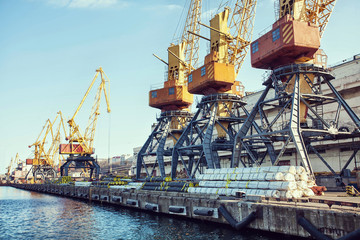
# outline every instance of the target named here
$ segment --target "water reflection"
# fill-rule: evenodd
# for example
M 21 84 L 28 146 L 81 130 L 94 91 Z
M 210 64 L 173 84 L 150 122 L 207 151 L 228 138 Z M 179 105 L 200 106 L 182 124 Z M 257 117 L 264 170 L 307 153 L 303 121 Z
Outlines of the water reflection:
M 160 239 L 234 239 L 246 240 L 255 239 L 260 240 L 277 239 L 278 237 L 265 236 L 263 233 L 258 234 L 254 231 L 246 232 L 241 235 L 229 227 L 196 222 L 145 213 L 107 205 L 93 204 L 76 200 L 31 192 L 8 187 L 0 187 L 0 239 L 115 239 Z M 282 239 L 291 239 L 286 237 Z

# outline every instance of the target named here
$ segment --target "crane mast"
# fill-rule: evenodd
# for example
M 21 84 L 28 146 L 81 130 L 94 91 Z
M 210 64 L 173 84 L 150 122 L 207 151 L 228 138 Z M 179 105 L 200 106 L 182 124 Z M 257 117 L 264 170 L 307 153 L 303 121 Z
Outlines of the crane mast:
M 188 88 L 186 83 L 186 79 L 190 71 L 192 71 L 198 60 L 199 42 L 199 24 L 201 12 L 201 6 L 202 0 L 191 0 L 190 3 L 183 31 L 181 35 L 180 43 L 176 44 L 172 43 L 167 50 L 168 54 L 168 63 L 155 55 L 153 55 L 168 66 L 167 77 L 162 88 L 151 90 L 149 93 L 149 104 L 150 106 L 161 110 L 161 115 L 157 118 L 157 122 L 153 130 L 145 143 L 140 150 L 137 157 L 137 168 L 136 177 L 138 180 L 158 176 L 163 179 L 166 177 L 165 166 L 165 156 L 170 156 L 172 147 L 177 141 L 192 115 L 188 110 L 193 101 L 193 95 L 188 92 Z M 160 174 L 156 173 L 155 167 L 160 169 Z M 154 160 L 152 167 L 147 163 Z
M 90 179 L 94 170 L 95 170 L 95 177 L 98 179 L 100 168 L 95 159 L 91 156 L 94 152 L 94 140 L 97 121 L 100 114 L 100 103 L 102 94 L 104 94 L 107 107 L 107 113 L 111 112 L 108 94 L 110 81 L 109 80 L 101 67 L 95 71 L 96 72 L 94 77 L 75 112 L 72 117 L 68 122 L 69 128 L 69 134 L 65 139 L 69 142 L 66 144 L 60 144 L 60 154 L 64 154 L 69 155 L 64 164 L 60 167 L 62 176 L 68 176 L 68 172 L 69 168 L 73 168 L 90 169 Z M 100 74 L 101 81 L 96 93 L 94 102 L 91 111 L 87 126 L 83 134 L 79 126 L 75 122 L 75 118 L 82 107 L 94 84 Z M 107 83 L 109 87 L 105 87 Z

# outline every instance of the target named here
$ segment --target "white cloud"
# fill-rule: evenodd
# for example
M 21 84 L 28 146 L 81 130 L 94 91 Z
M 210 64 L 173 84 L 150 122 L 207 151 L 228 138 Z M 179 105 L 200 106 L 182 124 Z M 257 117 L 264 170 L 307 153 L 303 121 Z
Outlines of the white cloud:
M 146 7 L 143 9 L 153 11 L 160 11 L 158 12 L 165 11 L 182 10 L 183 8 L 182 6 L 174 4 L 170 4 L 166 5 L 158 5 Z
M 103 8 L 116 7 L 120 7 L 122 8 L 128 6 L 128 2 L 121 0 L 41 0 L 44 2 L 50 5 L 57 7 L 78 8 Z
M 164 7 L 169 10 L 180 10 L 183 8 L 181 6 L 173 4 L 169 4 L 171 5 L 165 5 Z
M 208 10 L 202 13 L 201 17 L 201 21 L 204 23 L 208 24 L 208 23 L 212 17 L 216 14 L 217 8 L 213 8 L 213 9 Z
M 68 6 L 70 8 L 106 8 L 108 7 L 117 5 L 119 2 L 118 0 L 72 0 Z

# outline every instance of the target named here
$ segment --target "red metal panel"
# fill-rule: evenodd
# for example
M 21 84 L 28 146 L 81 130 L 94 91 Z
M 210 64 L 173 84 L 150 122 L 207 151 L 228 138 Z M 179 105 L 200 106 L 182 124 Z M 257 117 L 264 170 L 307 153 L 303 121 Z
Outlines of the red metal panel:
M 299 60 L 306 61 L 311 59 L 320 46 L 320 37 L 318 27 L 319 26 L 311 25 L 305 22 L 294 21 L 288 14 L 274 24 L 272 30 L 253 42 L 251 46 L 251 62 L 253 67 L 265 69 L 273 69 L 280 66 L 294 63 Z M 279 39 L 273 41 L 273 33 L 279 28 Z M 252 48 L 257 44 L 259 49 L 256 51 Z
M 79 144 L 60 144 L 59 151 L 60 154 L 73 154 L 84 153 L 84 151 L 83 147 Z
M 26 159 L 26 165 L 33 165 L 33 159 Z

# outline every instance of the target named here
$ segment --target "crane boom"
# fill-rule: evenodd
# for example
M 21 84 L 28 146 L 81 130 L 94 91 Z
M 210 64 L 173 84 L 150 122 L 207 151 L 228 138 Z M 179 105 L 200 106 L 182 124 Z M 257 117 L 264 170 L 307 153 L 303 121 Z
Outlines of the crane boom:
M 201 6 L 202 0 L 198 0 L 194 1 L 191 1 L 186 20 L 184 28 L 181 39 L 181 42 L 184 42 L 186 44 L 184 52 L 184 58 L 186 63 L 188 64 L 189 68 L 186 68 L 186 77 L 189 73 L 197 63 L 199 58 L 199 52 L 198 54 L 199 46 L 199 36 L 200 31 L 200 27 L 198 23 L 200 21 L 201 13 Z
M 315 24 L 319 26 L 319 30 L 320 36 L 321 37 L 325 29 L 330 18 L 332 12 L 336 3 L 336 0 L 307 0 L 306 3 L 306 12 L 307 18 L 309 23 Z
M 336 0 L 280 0 L 279 9 L 280 14 L 279 15 L 279 19 L 283 17 L 289 13 L 296 21 L 301 21 L 310 23 L 318 26 L 319 28 L 320 37 L 321 37 L 325 29 L 330 17 L 334 7 L 336 3 Z
M 243 0 L 236 3 L 231 17 L 229 26 L 230 30 L 233 40 L 229 42 L 229 62 L 235 66 L 235 77 L 236 77 L 243 63 L 248 51 L 252 36 L 253 31 L 255 14 L 256 10 L 257 0 Z

